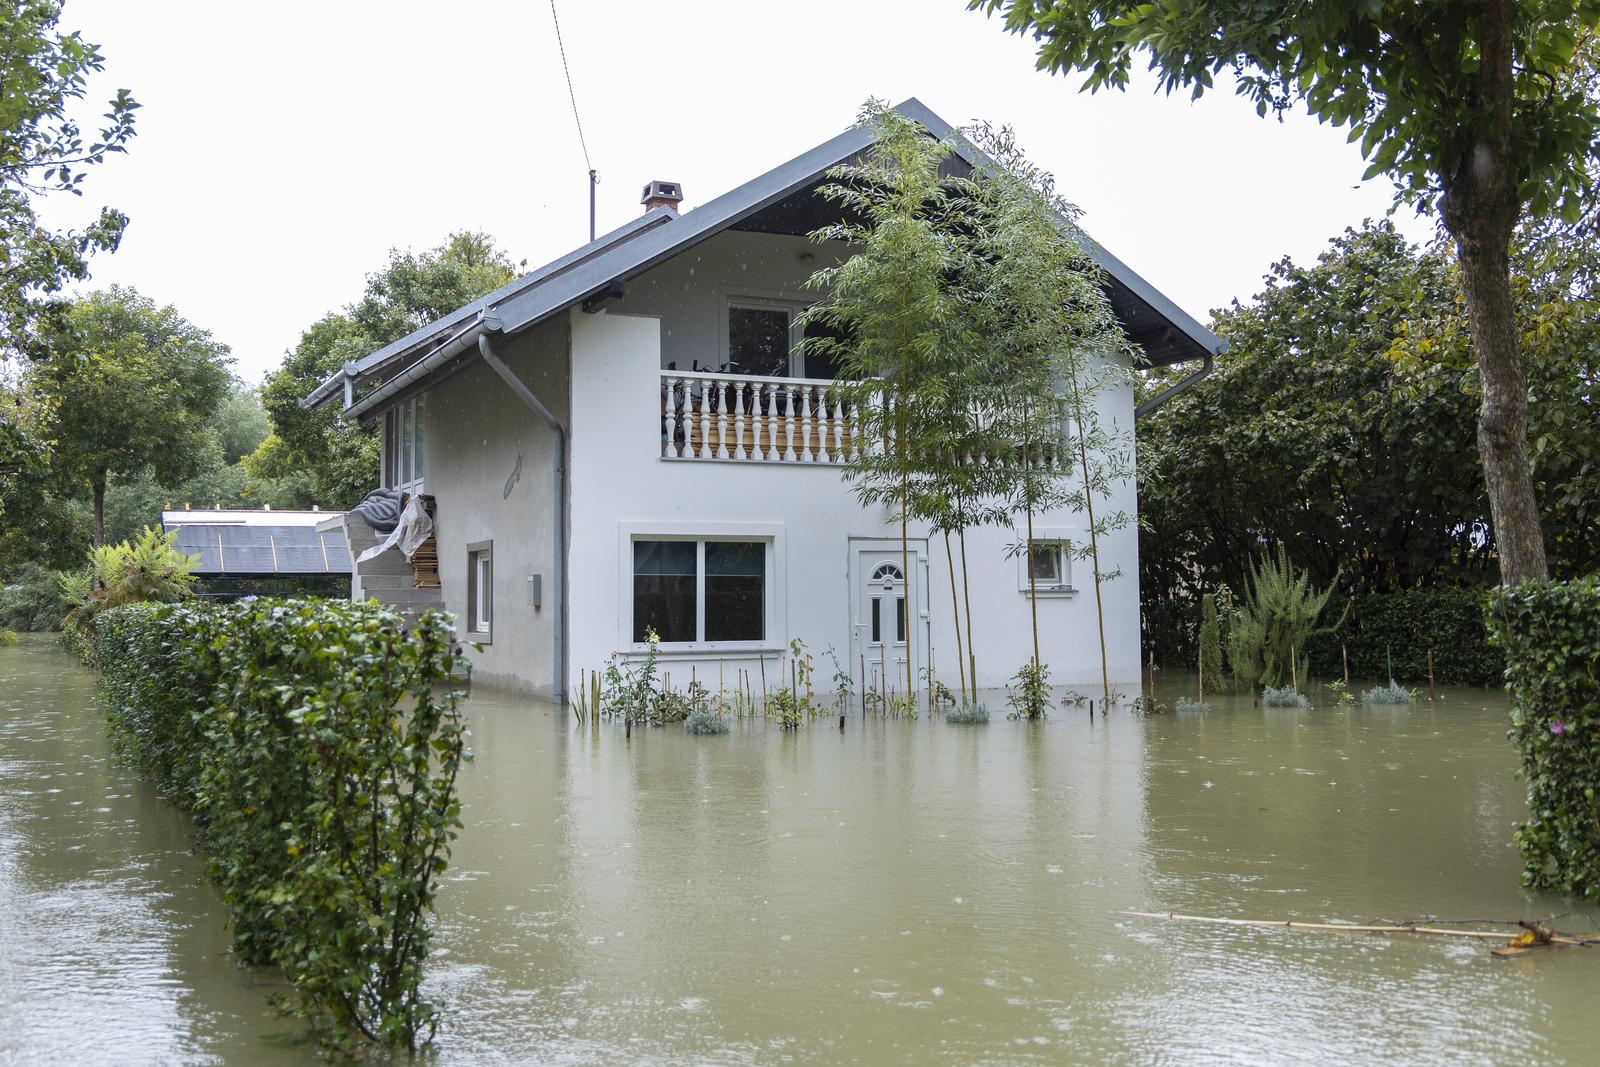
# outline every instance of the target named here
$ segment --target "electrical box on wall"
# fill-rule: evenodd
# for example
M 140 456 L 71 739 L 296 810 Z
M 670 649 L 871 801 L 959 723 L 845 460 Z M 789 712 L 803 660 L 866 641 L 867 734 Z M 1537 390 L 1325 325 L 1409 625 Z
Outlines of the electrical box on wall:
M 538 574 L 527 575 L 526 581 L 527 597 L 527 604 L 535 610 L 539 610 L 542 605 L 542 575 Z

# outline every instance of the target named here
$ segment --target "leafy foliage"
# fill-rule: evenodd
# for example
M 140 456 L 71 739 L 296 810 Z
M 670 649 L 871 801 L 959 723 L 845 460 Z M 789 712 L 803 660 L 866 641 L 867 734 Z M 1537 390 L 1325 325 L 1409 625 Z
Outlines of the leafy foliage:
M 169 603 L 192 598 L 195 579 L 190 573 L 199 558 L 184 555 L 175 548 L 177 533 L 164 534 L 157 527 L 149 527 L 130 541 L 101 546 L 91 551 L 85 568 L 60 575 L 61 599 L 69 609 L 62 623 L 69 645 L 89 662 L 97 662 L 96 625 L 99 614 L 122 606 L 143 603 Z
M 1255 564 L 1245 586 L 1245 596 L 1229 629 L 1229 661 L 1234 674 L 1248 685 L 1277 686 L 1290 679 L 1297 666 L 1303 671 L 1305 643 L 1313 635 L 1330 631 L 1333 627 L 1318 627 L 1318 621 L 1334 591 L 1331 585 L 1319 592 L 1312 588 L 1309 573 L 1295 569 L 1282 548 L 1266 554 Z
M 368 276 L 364 296 L 341 311 L 330 313 L 307 328 L 297 345 L 263 387 L 262 396 L 274 433 L 250 459 L 250 469 L 256 477 L 281 479 L 307 471 L 311 498 L 323 507 L 344 508 L 355 505 L 376 483 L 380 448 L 377 426 L 351 424 L 334 403 L 313 411 L 302 410 L 298 403 L 323 380 L 347 363 L 372 353 L 513 280 L 518 266 L 487 235 L 458 231 L 439 247 L 420 253 L 392 249 L 385 268 Z
M 47 353 L 38 345 L 39 321 L 61 310 L 58 294 L 67 283 L 86 279 L 91 255 L 116 249 L 128 219 L 118 210 L 103 207 L 97 219 L 82 231 L 53 231 L 39 223 L 33 198 L 61 192 L 81 196 L 88 170 L 125 150 L 134 133 L 134 112 L 139 106 L 126 90 L 117 90 L 98 135 L 87 135 L 69 114 L 85 96 L 89 77 L 102 71 L 105 63 L 97 47 L 76 34 L 58 30 L 61 0 L 0 0 L 0 115 L 0 265 L 0 358 L 14 352 L 42 358 Z M 0 432 L 0 460 L 4 455 L 5 442 Z
M 1528 399 L 1524 364 L 1515 331 L 1507 259 L 1514 229 L 1522 215 L 1579 220 L 1593 188 L 1600 119 L 1593 83 L 1600 0 L 1440 0 L 1434 3 L 1261 4 L 1255 0 L 1203 0 L 1185 4 L 1106 0 L 969 0 L 969 7 L 1004 12 L 1006 28 L 1038 39 L 1041 67 L 1087 71 L 1086 88 L 1126 87 L 1134 55 L 1146 54 L 1164 89 L 1189 88 L 1196 97 L 1212 87 L 1214 74 L 1231 69 L 1239 92 L 1255 101 L 1259 114 L 1301 103 L 1319 120 L 1348 128 L 1370 162 L 1367 177 L 1387 172 L 1398 184 L 1398 198 L 1438 212 L 1461 257 L 1463 289 L 1483 392 L 1477 435 L 1502 579 L 1508 583 L 1546 576 L 1547 566 L 1528 455 Z
M 1521 755 L 1523 774 L 1527 782 L 1529 819 L 1514 834 L 1524 863 L 1523 882 L 1531 888 L 1568 893 L 1592 901 L 1600 901 L 1600 729 L 1600 633 L 1594 622 L 1600 615 L 1600 579 L 1591 577 L 1570 582 L 1537 582 L 1496 590 L 1490 597 L 1487 612 L 1489 631 L 1505 655 L 1512 705 L 1510 737 Z
M 1352 677 L 1389 679 L 1391 670 L 1396 677 L 1416 684 L 1428 677 L 1428 654 L 1433 653 L 1434 678 L 1439 684 L 1496 685 L 1503 681 L 1504 657 L 1489 641 L 1483 617 L 1486 590 L 1480 587 L 1446 587 L 1403 590 L 1395 593 L 1372 594 L 1348 600 L 1343 622 L 1331 632 L 1313 637 L 1307 642 L 1307 655 L 1327 669 L 1341 664 L 1342 654 L 1348 654 Z
M 1495 564 L 1482 520 L 1488 509 L 1474 444 L 1475 372 L 1468 359 L 1451 367 L 1398 366 L 1389 353 L 1415 320 L 1452 306 L 1458 300 L 1446 258 L 1414 249 L 1387 222 L 1344 232 L 1310 268 L 1282 260 L 1253 300 L 1217 314 L 1213 327 L 1230 343 L 1211 375 L 1140 423 L 1141 598 L 1150 640 L 1163 662 L 1194 664 L 1194 621 L 1203 592 L 1221 586 L 1242 589 L 1259 545 L 1281 540 L 1293 561 L 1322 583 L 1339 576 L 1342 590 L 1352 597 L 1422 584 L 1492 581 Z
M 174 484 L 197 473 L 207 444 L 211 441 L 210 423 L 228 390 L 227 347 L 214 342 L 208 333 L 184 320 L 173 307 L 161 307 L 129 288 L 115 287 L 77 300 L 67 312 L 62 327 L 49 339 L 53 358 L 30 369 L 29 378 L 50 411 L 51 475 L 72 492 L 88 492 L 93 498 L 96 544 L 102 544 L 104 491 L 113 476 L 133 477 L 148 472 L 162 484 Z
M 0 587 L 0 626 L 26 632 L 46 632 L 60 629 L 68 607 L 62 599 L 60 582 L 56 571 L 36 563 L 24 563 L 11 573 L 8 584 Z
M 1179 713 L 1203 713 L 1212 711 L 1211 705 L 1205 702 L 1201 702 L 1187 696 L 1179 696 L 1174 703 L 1174 710 Z
M 1045 719 L 1050 702 L 1049 675 L 1049 664 L 1036 664 L 1031 662 L 1021 667 L 1012 678 L 1015 687 L 1007 686 L 1007 702 L 1012 708 L 1011 717 L 1032 720 Z
M 312 1023 L 327 1048 L 357 1055 L 363 1039 L 413 1050 L 433 1034 L 439 1013 L 419 992 L 435 895 L 461 821 L 455 777 L 469 756 L 458 690 L 441 690 L 468 669 L 447 616 L 429 612 L 410 624 L 373 602 L 247 600 L 225 605 L 136 606 L 103 613 L 98 623 L 103 692 L 114 733 L 137 768 L 196 819 L 207 851 L 207 867 L 231 913 L 235 949 L 246 962 L 279 965 L 294 987 L 298 1012 Z
M 1502 121 L 1492 96 L 1481 91 L 1478 70 L 1492 62 L 1481 3 L 1457 0 L 1421 5 L 1342 3 L 1310 5 L 1260 4 L 1245 0 L 1201 0 L 1180 4 L 1109 0 L 969 0 L 969 7 L 1003 12 L 1007 30 L 1038 38 L 1040 68 L 1084 70 L 1086 90 L 1127 87 L 1135 54 L 1146 53 L 1164 91 L 1187 88 L 1195 99 L 1213 87 L 1215 74 L 1231 68 L 1240 95 L 1254 101 L 1258 115 L 1280 112 L 1298 102 L 1321 121 L 1348 128 L 1370 164 L 1366 177 L 1388 172 L 1398 182 L 1402 199 L 1430 208 L 1448 188 L 1450 178 L 1467 167 L 1484 128 Z M 1581 164 L 1592 152 L 1597 120 L 1582 87 L 1567 77 L 1600 13 L 1594 0 L 1518 0 L 1507 4 L 1512 22 L 1508 59 L 1513 76 L 1509 137 L 1519 198 L 1537 215 L 1580 211 L 1587 184 Z

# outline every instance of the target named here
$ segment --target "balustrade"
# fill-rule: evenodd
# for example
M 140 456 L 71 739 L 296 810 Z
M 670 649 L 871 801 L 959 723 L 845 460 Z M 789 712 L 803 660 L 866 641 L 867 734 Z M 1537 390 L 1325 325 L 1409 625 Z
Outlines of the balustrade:
M 666 459 L 827 464 L 844 463 L 854 445 L 851 414 L 839 388 L 828 380 L 664 371 L 661 375 L 661 455 Z

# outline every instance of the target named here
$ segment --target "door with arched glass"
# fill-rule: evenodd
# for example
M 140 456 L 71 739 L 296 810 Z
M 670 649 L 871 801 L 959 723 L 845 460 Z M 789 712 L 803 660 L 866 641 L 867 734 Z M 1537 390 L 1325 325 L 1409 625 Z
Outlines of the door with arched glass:
M 909 561 L 902 561 L 899 541 L 852 541 L 852 674 L 872 692 L 905 695 L 908 659 L 915 690 L 926 685 L 923 674 L 927 666 L 927 613 L 922 591 L 926 584 L 926 542 L 917 541 L 909 544 Z

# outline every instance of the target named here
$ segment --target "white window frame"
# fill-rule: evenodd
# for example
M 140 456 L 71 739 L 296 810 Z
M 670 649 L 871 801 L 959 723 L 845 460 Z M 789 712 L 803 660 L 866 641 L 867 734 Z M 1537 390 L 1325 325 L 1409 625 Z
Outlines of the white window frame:
M 472 639 L 487 643 L 492 637 L 494 601 L 494 574 L 493 541 L 484 541 L 468 544 L 467 550 L 467 633 Z
M 790 358 L 790 372 L 787 377 L 804 379 L 804 354 L 798 350 L 803 333 L 798 321 L 800 315 L 816 302 L 816 297 L 784 290 L 733 289 L 720 293 L 719 366 L 726 366 L 731 359 L 731 310 L 735 308 L 784 311 L 789 317 Z
M 425 470 L 423 460 L 426 436 L 425 426 L 426 412 L 425 395 L 418 395 L 404 401 L 385 412 L 383 436 L 383 476 L 387 487 L 415 494 L 423 492 Z M 423 449 L 416 448 L 419 427 L 422 427 Z M 407 459 L 411 459 L 411 470 L 407 471 Z
M 618 569 L 618 618 L 620 625 L 618 647 L 635 654 L 648 652 L 648 643 L 634 641 L 634 573 L 633 546 L 636 541 L 697 541 L 696 564 L 696 635 L 705 634 L 705 584 L 704 543 L 714 541 L 737 542 L 764 541 L 765 570 L 763 638 L 751 641 L 717 641 L 661 642 L 657 649 L 663 655 L 753 651 L 774 652 L 786 649 L 785 620 L 785 565 L 783 527 L 779 524 L 753 523 L 660 523 L 624 523 L 619 526 Z
M 1072 585 L 1073 561 L 1071 547 L 1082 537 L 1081 532 L 1055 529 L 1036 530 L 1031 546 L 1052 547 L 1056 551 L 1060 580 L 1052 583 L 1038 582 L 1032 591 L 1041 596 L 1065 597 L 1074 595 L 1078 590 Z M 1030 591 L 1031 551 L 1017 552 L 1017 579 L 1019 592 L 1027 595 Z

